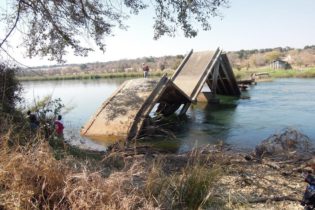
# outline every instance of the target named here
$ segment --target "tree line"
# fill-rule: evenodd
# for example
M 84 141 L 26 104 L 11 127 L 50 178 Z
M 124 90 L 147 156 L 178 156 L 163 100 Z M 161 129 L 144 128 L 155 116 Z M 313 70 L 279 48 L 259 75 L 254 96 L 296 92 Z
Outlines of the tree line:
M 21 71 L 18 76 L 27 76 L 46 75 L 50 76 L 57 75 L 94 74 L 125 72 L 135 72 L 142 71 L 141 64 L 145 63 L 149 65 L 151 71 L 175 70 L 183 59 L 185 55 L 174 55 L 176 56 L 150 57 L 146 57 L 134 59 L 126 59 L 115 61 L 80 64 L 72 64 L 48 66 L 35 67 L 32 69 Z M 258 49 L 233 51 L 227 52 L 229 58 L 233 68 L 239 70 L 244 69 L 264 67 L 268 66 L 273 60 L 281 59 L 288 62 L 295 68 L 315 67 L 315 45 L 310 45 L 301 49 L 297 49 L 289 47 L 281 48 L 282 47 L 274 48 Z
M 35 67 L 31 69 L 26 69 L 19 72 L 19 76 L 34 76 L 43 75 L 47 76 L 64 75 L 89 74 L 115 73 L 122 72 L 138 72 L 142 71 L 142 63 L 146 63 L 149 67 L 151 71 L 163 71 L 176 69 L 184 57 L 184 55 L 177 55 L 175 56 L 151 57 L 146 57 L 134 59 L 126 59 L 115 61 L 78 64 L 59 65 L 49 66 Z
M 272 62 L 278 59 L 288 62 L 291 66 L 295 68 L 299 68 L 314 67 L 315 65 L 315 45 L 310 45 L 300 49 L 288 47 L 284 47 L 261 49 L 247 50 L 243 50 L 231 52 L 228 52 L 229 59 L 232 64 L 234 68 L 240 69 L 247 68 L 256 68 L 268 66 Z

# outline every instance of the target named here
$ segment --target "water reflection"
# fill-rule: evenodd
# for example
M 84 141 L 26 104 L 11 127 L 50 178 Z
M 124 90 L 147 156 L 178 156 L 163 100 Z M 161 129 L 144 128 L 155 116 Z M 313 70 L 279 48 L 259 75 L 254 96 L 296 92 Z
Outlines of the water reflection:
M 23 94 L 27 104 L 32 104 L 34 100 L 36 100 L 52 93 L 53 98 L 60 98 L 67 107 L 74 107 L 71 111 L 63 116 L 65 127 L 64 134 L 65 132 L 65 137 L 71 144 L 97 150 L 104 150 L 107 145 L 105 142 L 103 146 L 100 146 L 99 142 L 96 143 L 80 136 L 79 132 L 81 128 L 100 106 L 117 88 L 121 84 L 127 79 L 125 78 L 117 78 L 113 79 L 82 80 L 47 81 L 36 81 L 24 82 L 22 83 L 24 90 Z
M 227 143 L 225 141 L 228 137 L 231 126 L 234 122 L 234 115 L 237 104 L 235 98 L 230 98 L 229 104 L 223 100 L 221 104 L 215 104 L 199 103 L 195 105 L 190 108 L 187 114 L 188 118 L 185 131 L 179 134 L 179 138 L 181 138 L 182 142 L 181 146 L 179 149 L 180 152 L 190 150 L 192 147 L 205 145 L 210 144 L 216 144 L 221 141 L 224 143 Z
M 186 118 L 182 119 L 176 119 L 176 117 L 162 127 L 165 133 L 160 133 L 154 137 L 150 137 L 150 141 L 165 147 L 170 148 L 175 151 L 183 151 L 191 149 L 193 146 L 206 144 L 215 143 L 221 140 L 230 145 L 241 148 L 253 148 L 256 144 L 270 135 L 287 127 L 297 128 L 312 139 L 315 139 L 315 132 L 314 128 L 315 120 L 315 79 L 280 79 L 272 82 L 260 83 L 250 89 L 242 95 L 250 98 L 237 100 L 226 96 L 221 98 L 222 104 L 219 106 L 203 104 L 198 104 L 189 109 Z M 65 131 L 68 139 L 72 144 L 81 145 L 94 148 L 101 148 L 98 144 L 79 137 L 79 130 L 99 107 L 117 88 L 125 79 L 119 79 L 82 80 L 62 81 L 49 81 L 23 82 L 24 90 L 24 96 L 29 104 L 36 97 L 41 97 L 52 93 L 54 98 L 61 98 L 66 105 L 74 105 L 75 107 L 71 112 L 67 113 L 64 117 L 66 127 Z M 166 133 L 171 130 L 173 133 Z
M 186 116 L 180 117 L 173 115 L 172 117 L 163 120 L 157 124 L 155 124 L 155 131 L 150 135 L 143 139 L 142 143 L 157 147 L 163 149 L 179 152 L 184 152 L 190 150 L 194 147 L 211 144 L 215 144 L 222 141 L 224 144 L 229 135 L 229 131 L 234 121 L 234 113 L 237 106 L 237 98 L 226 97 L 222 100 L 222 104 L 215 104 L 199 103 L 192 106 L 189 109 Z

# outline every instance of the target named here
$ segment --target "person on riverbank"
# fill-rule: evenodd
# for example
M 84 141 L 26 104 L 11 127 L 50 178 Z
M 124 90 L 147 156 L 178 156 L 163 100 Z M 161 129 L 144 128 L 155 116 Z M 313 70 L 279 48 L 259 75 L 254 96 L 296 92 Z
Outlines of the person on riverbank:
M 55 133 L 56 133 L 58 137 L 63 137 L 63 133 L 64 127 L 62 120 L 62 116 L 60 115 L 58 115 L 57 120 L 54 122 L 55 126 Z
M 31 112 L 29 109 L 27 112 L 27 116 L 30 126 L 31 131 L 36 131 L 39 126 L 39 120 L 37 118 L 36 114 Z
M 143 73 L 145 79 L 146 78 L 149 76 L 149 69 L 148 64 L 147 66 L 144 62 L 142 65 L 142 69 L 144 74 Z

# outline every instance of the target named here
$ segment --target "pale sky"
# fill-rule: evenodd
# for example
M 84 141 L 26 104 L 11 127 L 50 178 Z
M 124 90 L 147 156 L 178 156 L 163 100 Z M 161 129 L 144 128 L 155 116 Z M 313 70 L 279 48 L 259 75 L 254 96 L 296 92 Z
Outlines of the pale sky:
M 186 54 L 191 48 L 196 51 L 209 50 L 215 50 L 218 46 L 227 51 L 232 51 L 244 49 L 255 49 L 279 47 L 284 47 L 288 46 L 296 48 L 302 48 L 306 45 L 315 45 L 315 0 L 230 0 L 230 8 L 224 8 L 220 10 L 223 15 L 223 19 L 217 18 L 211 20 L 212 26 L 212 30 L 206 32 L 200 31 L 198 36 L 194 38 L 184 38 L 180 32 L 175 38 L 164 37 L 158 40 L 153 40 L 153 31 L 152 27 L 153 23 L 152 11 L 148 10 L 143 11 L 137 16 L 133 16 L 126 22 L 129 27 L 128 31 L 115 30 L 115 36 L 106 38 L 106 50 L 105 54 L 97 51 L 91 54 L 87 57 L 78 57 L 71 55 L 66 57 L 67 63 L 103 62 L 107 61 L 123 59 L 130 59 L 147 56 L 160 56 L 167 55 Z M 14 52 L 9 52 L 19 61 L 28 66 L 49 65 L 56 64 L 45 59 L 36 58 L 30 59 L 24 58 L 19 49 Z M 0 0 L 2 2 L 8 0 Z

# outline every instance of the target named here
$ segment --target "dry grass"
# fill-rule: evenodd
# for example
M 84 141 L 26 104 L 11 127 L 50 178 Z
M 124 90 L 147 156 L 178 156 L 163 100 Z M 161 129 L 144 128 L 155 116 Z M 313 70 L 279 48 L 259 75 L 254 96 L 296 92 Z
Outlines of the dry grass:
M 213 190 L 217 187 L 216 182 L 221 174 L 221 168 L 213 163 L 208 156 L 201 155 L 200 150 L 197 150 L 185 155 L 173 155 L 162 156 L 154 161 L 148 173 L 145 187 L 146 191 L 146 196 L 149 196 L 149 199 L 155 202 L 158 207 L 162 209 L 198 209 L 209 208 L 209 207 L 222 209 L 224 205 L 221 199 L 213 196 Z
M 55 157 L 54 150 L 41 135 L 16 134 L 24 131 L 18 126 L 11 126 L 15 123 L 7 123 L 6 129 L 1 129 L 0 168 L 0 208 L 7 209 L 196 209 L 211 206 L 221 206 L 220 201 L 211 195 L 221 169 L 210 164 L 208 158 L 200 158 L 197 153 L 192 152 L 190 155 L 178 156 L 159 155 L 155 157 L 151 155 L 132 155 L 121 152 L 114 152 L 107 154 L 102 161 L 85 159 L 87 160 L 78 159 L 68 154 L 58 161 Z M 29 143 L 20 144 L 21 139 L 29 137 Z
M 214 169 L 210 170 L 203 166 L 191 166 L 183 169 L 181 172 L 172 174 L 167 176 L 158 169 L 153 169 L 149 175 L 146 184 L 147 195 L 149 195 L 151 199 L 155 201 L 157 205 L 163 209 L 201 209 L 208 206 L 221 206 L 222 202 L 218 199 L 212 197 L 212 191 L 215 185 L 214 182 L 218 178 L 219 170 Z
M 0 154 L 2 158 L 0 162 L 1 167 L 0 176 L 0 182 L 1 190 L 0 201 L 5 208 L 9 209 L 31 209 L 35 208 L 46 209 L 51 209 L 55 207 L 61 208 L 65 207 L 66 203 L 60 203 L 63 194 L 64 180 L 68 170 L 65 166 L 54 159 L 51 155 L 50 149 L 47 144 L 42 144 L 38 147 L 24 151 L 24 148 L 17 148 L 13 151 L 8 151 L 2 150 Z
M 180 155 L 176 154 L 160 154 L 153 151 L 144 150 L 142 155 L 139 149 L 115 150 L 105 155 L 101 160 L 76 158 L 64 150 L 64 154 L 61 159 L 56 159 L 55 150 L 40 135 L 31 135 L 23 133 L 22 126 L 11 126 L 16 123 L 3 123 L 0 118 L 1 127 L 0 168 L 0 209 L 254 209 L 272 209 L 282 205 L 281 209 L 300 208 L 297 200 L 301 197 L 305 187 L 297 169 L 304 161 L 299 159 L 289 164 L 289 161 L 272 162 L 272 158 L 259 162 L 252 160 L 245 160 L 242 154 L 223 151 L 221 146 L 204 148 Z M 288 196 L 295 201 L 268 202 L 276 196 Z M 267 202 L 263 203 L 258 200 L 265 197 Z
M 303 160 L 287 164 L 287 161 L 276 162 L 278 170 L 270 163 L 271 159 L 266 162 L 246 161 L 243 156 L 232 153 L 203 149 L 180 155 L 170 154 L 133 154 L 129 151 L 110 152 L 101 161 L 88 159 L 84 160 L 67 155 L 63 159 L 57 160 L 54 155 L 54 151 L 48 143 L 40 140 L 24 146 L 9 145 L 8 140 L 11 134 L 1 135 L 0 164 L 0 201 L 2 209 L 251 209 L 257 207 L 261 209 L 277 209 L 277 206 L 282 205 L 281 209 L 299 208 L 299 203 L 290 201 L 260 203 L 259 199 L 264 198 L 268 199 L 277 196 L 288 196 L 296 200 L 301 197 L 304 189 L 303 181 L 296 170 Z

